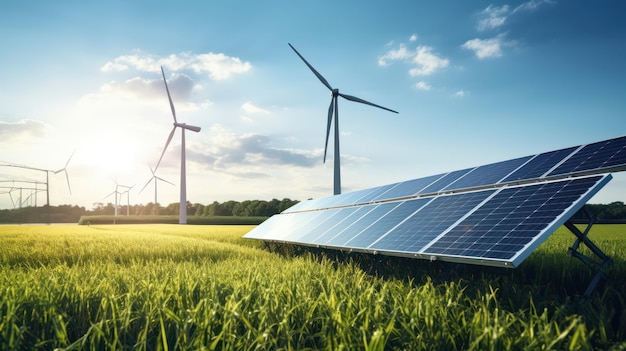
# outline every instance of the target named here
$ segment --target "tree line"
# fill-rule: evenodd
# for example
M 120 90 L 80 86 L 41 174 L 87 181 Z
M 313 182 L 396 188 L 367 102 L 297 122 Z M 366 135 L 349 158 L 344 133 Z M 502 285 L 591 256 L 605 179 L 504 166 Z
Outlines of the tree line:
M 115 206 L 111 203 L 96 203 L 92 209 L 88 210 L 83 207 L 69 205 L 34 207 L 26 207 L 19 209 L 8 209 L 0 210 L 0 223 L 77 223 L 81 216 L 106 215 L 115 215 Z M 214 202 L 206 205 L 198 203 L 193 204 L 187 201 L 187 215 L 202 217 L 223 216 L 258 217 L 268 217 L 286 210 L 300 201 L 285 198 L 281 200 L 273 199 L 269 201 L 257 200 Z M 583 209 L 575 214 L 572 219 L 576 221 L 584 221 L 588 219 L 587 213 L 601 221 L 621 223 L 626 223 L 626 205 L 620 201 L 607 204 L 586 204 Z M 118 216 L 131 215 L 135 216 L 148 215 L 177 215 L 179 211 L 179 203 L 172 203 L 164 207 L 154 203 L 118 206 Z
M 25 207 L 17 209 L 10 209 L 0 210 L 0 223 L 77 223 L 81 216 L 115 215 L 115 205 L 111 203 L 95 203 L 91 211 L 83 207 L 69 205 L 33 207 Z M 220 203 L 216 201 L 207 205 L 187 202 L 187 214 L 191 216 L 207 217 L 218 216 L 263 217 L 268 217 L 281 212 L 300 201 L 285 198 L 281 200 L 275 199 L 268 201 L 263 200 L 229 201 Z M 147 203 L 149 204 L 122 205 L 117 207 L 117 216 L 130 215 L 134 216 L 151 215 L 177 215 L 179 211 L 179 203 L 172 203 L 164 207 L 157 203 Z

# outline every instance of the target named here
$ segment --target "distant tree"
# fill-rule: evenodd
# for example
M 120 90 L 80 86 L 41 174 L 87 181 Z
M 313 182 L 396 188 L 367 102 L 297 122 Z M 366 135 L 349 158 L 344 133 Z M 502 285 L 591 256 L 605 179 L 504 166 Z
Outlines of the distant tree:
M 173 215 L 179 213 L 179 203 L 171 203 L 163 209 L 160 213 L 160 214 L 167 215 Z
M 201 204 L 196 204 L 195 206 L 196 208 L 195 213 L 194 211 L 195 216 L 203 216 L 205 208 L 205 205 Z

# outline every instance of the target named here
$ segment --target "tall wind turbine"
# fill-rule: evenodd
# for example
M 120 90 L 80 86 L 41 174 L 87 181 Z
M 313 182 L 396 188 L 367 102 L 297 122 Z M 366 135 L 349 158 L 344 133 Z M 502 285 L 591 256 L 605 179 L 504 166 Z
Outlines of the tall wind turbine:
M 200 132 L 201 127 L 194 126 L 183 123 L 179 123 L 177 120 L 174 106 L 167 84 L 163 68 L 161 65 L 162 74 L 174 121 L 173 126 L 159 160 L 155 168 L 155 173 L 170 142 L 178 126 L 181 130 L 182 134 L 181 139 L 181 164 L 180 187 L 179 223 L 180 224 L 186 224 L 187 220 L 186 201 L 186 161 L 185 130 L 190 130 L 194 132 Z
M 154 170 L 149 166 L 152 176 L 144 186 L 139 192 L 139 194 L 148 186 L 150 182 L 154 181 L 154 202 L 155 206 L 158 202 L 157 201 L 157 184 L 159 180 L 168 183 L 172 185 L 176 185 L 164 179 L 157 176 L 155 170 Z
M 334 195 L 337 195 L 341 193 L 340 160 L 339 138 L 338 115 L 338 97 L 340 96 L 348 100 L 372 106 L 395 113 L 399 113 L 398 112 L 350 95 L 339 93 L 339 89 L 333 88 L 323 76 L 313 68 L 295 48 L 289 43 L 288 44 L 292 49 L 318 78 L 331 92 L 331 100 L 328 112 L 327 129 L 324 153 L 324 162 L 325 164 L 330 130 L 334 113 Z

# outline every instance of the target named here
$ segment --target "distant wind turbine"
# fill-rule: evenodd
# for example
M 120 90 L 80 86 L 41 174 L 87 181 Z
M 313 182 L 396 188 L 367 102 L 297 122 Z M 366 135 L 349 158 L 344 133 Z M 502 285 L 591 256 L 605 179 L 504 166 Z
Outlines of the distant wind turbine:
M 122 200 L 122 196 L 124 193 L 128 193 L 134 186 L 127 186 L 118 184 L 117 180 L 115 180 L 115 190 L 107 195 L 105 199 L 112 195 L 115 195 L 115 199 L 114 216 L 117 217 L 118 215 L 119 202 Z M 125 192 L 121 192 L 119 188 L 124 188 L 128 189 Z M 119 199 L 118 201 L 118 197 L 119 195 Z
M 168 88 L 163 68 L 161 65 L 162 74 L 174 121 L 173 126 L 161 155 L 155 169 L 156 172 L 166 150 L 173 137 L 177 127 L 180 127 L 182 132 L 181 141 L 181 164 L 180 187 L 179 223 L 180 224 L 186 224 L 187 220 L 186 201 L 186 161 L 185 130 L 190 130 L 194 132 L 200 132 L 201 127 L 194 126 L 183 123 L 178 123 L 173 102 Z
M 168 183 L 172 185 L 176 185 L 164 179 L 157 176 L 155 170 L 154 170 L 149 166 L 152 176 L 144 186 L 139 192 L 139 195 L 150 183 L 150 182 L 154 181 L 154 202 L 155 206 L 158 202 L 157 201 L 157 184 L 159 180 Z
M 116 182 L 116 185 L 115 190 L 103 198 L 105 199 L 112 195 L 115 195 L 114 216 L 117 217 L 118 213 L 118 195 L 122 194 L 119 191 L 119 186 Z
M 128 186 L 120 185 L 120 187 L 125 187 L 126 189 L 126 191 L 122 192 L 120 195 L 120 202 L 122 199 L 122 197 L 125 193 L 127 196 L 127 216 L 129 216 L 130 212 L 130 205 L 129 196 L 130 190 L 135 186 Z
M 68 159 L 64 167 L 56 171 L 53 172 L 56 174 L 57 174 L 61 172 L 64 172 L 66 177 L 68 188 L 70 194 L 71 196 L 71 190 L 68 173 L 67 172 L 67 167 L 75 151 L 76 150 L 74 150 Z
M 329 135 L 333 117 L 333 109 L 334 111 L 334 191 L 334 195 L 337 195 L 341 193 L 340 160 L 339 136 L 338 117 L 338 97 L 340 96 L 348 100 L 380 108 L 395 113 L 399 112 L 372 103 L 356 97 L 340 93 L 339 94 L 339 89 L 333 88 L 323 76 L 313 68 L 295 48 L 289 43 L 288 44 L 292 49 L 318 78 L 331 92 L 331 101 L 328 111 L 328 115 L 326 139 L 324 153 L 324 163 L 325 163 L 327 151 Z

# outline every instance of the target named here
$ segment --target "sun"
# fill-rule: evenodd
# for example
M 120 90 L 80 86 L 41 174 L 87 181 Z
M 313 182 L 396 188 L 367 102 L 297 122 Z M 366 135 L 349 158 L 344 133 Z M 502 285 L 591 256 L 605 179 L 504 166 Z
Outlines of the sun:
M 128 140 L 123 140 L 117 139 L 106 143 L 96 142 L 90 143 L 85 147 L 83 161 L 97 169 L 103 170 L 110 175 L 114 176 L 127 173 L 131 170 L 136 154 L 136 145 Z

